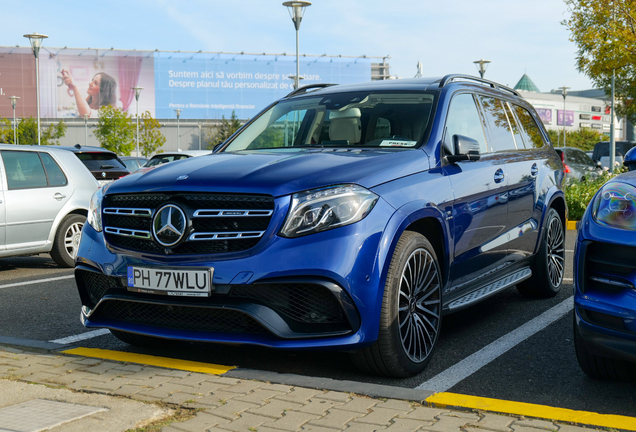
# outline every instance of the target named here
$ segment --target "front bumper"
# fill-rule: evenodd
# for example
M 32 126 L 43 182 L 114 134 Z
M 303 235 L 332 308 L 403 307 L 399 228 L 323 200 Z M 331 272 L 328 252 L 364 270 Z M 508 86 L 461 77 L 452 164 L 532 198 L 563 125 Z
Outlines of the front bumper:
M 580 225 L 574 258 L 575 306 L 575 330 L 580 336 L 587 350 L 597 355 L 624 360 L 636 363 L 636 245 L 636 233 L 600 225 L 591 220 L 587 214 Z
M 102 327 L 165 338 L 195 341 L 254 344 L 282 348 L 325 348 L 354 349 L 371 343 L 377 338 L 379 313 L 383 294 L 382 268 L 378 252 L 383 232 L 394 210 L 380 199 L 372 212 L 360 222 L 328 231 L 292 239 L 276 236 L 283 219 L 275 218 L 259 243 L 250 250 L 228 254 L 168 256 L 118 250 L 105 243 L 103 234 L 85 224 L 76 262 L 76 279 L 82 303 L 82 321 L 86 327 Z M 127 291 L 126 280 L 128 266 L 151 267 L 174 266 L 210 267 L 214 269 L 213 278 L 214 290 L 210 297 L 178 298 Z

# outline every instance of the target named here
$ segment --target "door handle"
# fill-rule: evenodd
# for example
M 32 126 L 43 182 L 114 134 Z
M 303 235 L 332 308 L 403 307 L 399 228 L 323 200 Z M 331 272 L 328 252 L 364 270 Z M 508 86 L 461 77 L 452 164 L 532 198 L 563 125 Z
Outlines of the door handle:
M 67 197 L 65 196 L 67 195 L 64 195 L 60 193 L 56 193 L 53 197 L 55 199 L 59 201 Z
M 531 175 L 534 177 L 536 177 L 539 171 L 536 163 L 534 163 L 531 168 Z
M 495 173 L 494 177 L 494 181 L 497 183 L 499 183 L 503 181 L 505 177 L 505 175 L 502 169 L 500 167 Z

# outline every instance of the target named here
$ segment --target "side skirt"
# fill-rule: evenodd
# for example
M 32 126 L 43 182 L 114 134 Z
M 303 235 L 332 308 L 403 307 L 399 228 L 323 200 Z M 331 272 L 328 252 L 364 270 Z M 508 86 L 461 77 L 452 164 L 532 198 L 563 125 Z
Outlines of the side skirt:
M 443 307 L 443 313 L 450 313 L 473 305 L 503 290 L 531 277 L 532 273 L 529 267 L 524 267 L 495 281 L 474 290 L 467 294 L 454 300 Z

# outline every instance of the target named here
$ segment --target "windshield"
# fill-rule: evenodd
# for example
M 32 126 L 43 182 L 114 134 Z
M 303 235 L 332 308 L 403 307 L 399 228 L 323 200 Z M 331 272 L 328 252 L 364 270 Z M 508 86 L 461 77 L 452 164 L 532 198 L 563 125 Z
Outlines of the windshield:
M 179 160 L 187 158 L 191 156 L 185 155 L 155 155 L 148 161 L 144 165 L 144 167 L 149 167 L 158 165 Z
M 234 151 L 297 147 L 377 147 L 414 148 L 420 145 L 422 138 L 428 133 L 435 93 L 430 92 L 359 92 L 353 93 L 334 94 L 318 97 L 308 97 L 279 102 L 264 113 L 237 136 L 224 151 L 229 152 Z
M 112 169 L 121 169 L 126 170 L 126 167 L 118 160 L 116 155 L 112 154 L 104 153 L 76 153 L 77 157 L 81 160 L 88 169 L 92 171 Z

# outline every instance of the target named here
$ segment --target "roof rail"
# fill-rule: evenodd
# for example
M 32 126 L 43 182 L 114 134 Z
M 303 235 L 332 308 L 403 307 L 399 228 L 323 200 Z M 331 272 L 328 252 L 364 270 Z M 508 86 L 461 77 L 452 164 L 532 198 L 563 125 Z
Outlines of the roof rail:
M 462 79 L 460 80 L 476 81 L 481 83 L 486 84 L 493 88 L 509 92 L 516 96 L 520 96 L 518 92 L 515 90 L 506 86 L 481 78 L 474 77 L 474 76 L 458 74 L 450 74 L 443 77 L 440 81 L 439 87 L 442 88 L 446 85 L 456 80 Z
M 308 90 L 315 89 L 323 88 L 336 85 L 336 84 L 323 83 L 319 83 L 317 84 L 311 84 L 300 87 L 296 89 L 284 97 L 286 97 L 286 98 L 297 95 L 306 93 Z

